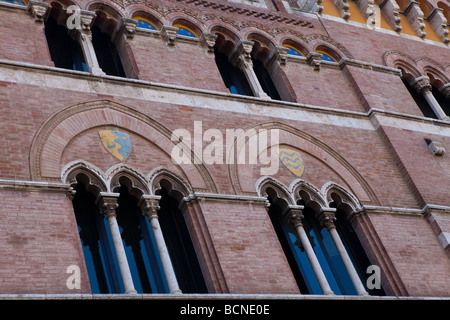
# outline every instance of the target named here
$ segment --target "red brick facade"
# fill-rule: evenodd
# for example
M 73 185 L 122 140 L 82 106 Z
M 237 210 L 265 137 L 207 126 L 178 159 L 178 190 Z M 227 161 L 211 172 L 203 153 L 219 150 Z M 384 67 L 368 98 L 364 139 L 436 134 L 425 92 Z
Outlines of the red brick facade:
M 300 294 L 299 290 L 267 212 L 266 194 L 259 187 L 261 164 L 175 164 L 171 157 L 173 131 L 182 128 L 194 133 L 194 121 L 202 121 L 203 132 L 209 129 L 279 129 L 280 144 L 300 152 L 306 168 L 300 180 L 280 163 L 278 173 L 270 177 L 285 189 L 303 181 L 325 200 L 325 208 L 332 200 L 332 182 L 354 197 L 351 222 L 372 264 L 380 266 L 382 286 L 388 296 L 450 296 L 450 207 L 450 123 L 448 119 L 426 119 L 401 80 L 426 76 L 446 100 L 443 110 L 450 110 L 450 54 L 447 37 L 438 35 L 449 27 L 425 25 L 426 37 L 393 31 L 391 27 L 371 29 L 356 20 L 358 7 L 351 1 L 350 20 L 329 14 L 333 1 L 323 1 L 323 14 L 294 10 L 294 1 L 259 0 L 259 5 L 251 5 L 249 1 L 193 1 L 181 0 L 113 1 L 76 1 L 81 9 L 96 13 L 99 20 L 104 13 L 115 28 L 112 33 L 126 74 L 125 78 L 74 71 L 54 67 L 44 32 L 44 21 L 55 7 L 66 8 L 68 2 L 51 2 L 43 15 L 37 14 L 32 5 L 24 6 L 0 2 L 0 130 L 2 138 L 0 164 L 0 294 L 33 293 L 91 293 L 71 199 L 70 171 L 86 165 L 102 182 L 106 191 L 113 191 L 110 185 L 120 171 L 137 176 L 151 195 L 156 191 L 159 167 L 177 177 L 186 187 L 183 211 L 209 293 Z M 254 53 L 264 58 L 284 101 L 229 94 L 214 60 L 213 45 L 206 40 L 209 34 L 223 35 L 228 42 L 229 55 L 242 39 L 258 43 Z M 133 150 L 125 161 L 119 161 L 105 150 L 97 132 L 103 129 L 116 129 L 130 134 Z M 146 16 L 161 30 L 151 31 L 135 27 L 128 33 L 118 27 L 120 20 Z M 196 30 L 198 39 L 170 35 L 166 29 L 179 21 Z M 70 264 L 81 267 L 81 289 L 71 291 L 66 284 Z M 304 57 L 295 57 L 281 53 L 279 49 L 285 43 L 294 44 Z M 316 50 L 328 52 L 337 62 L 330 62 L 309 58 Z M 425 139 L 442 144 L 447 154 L 433 155 Z M 450 2 L 432 0 L 431 4 L 449 18 Z

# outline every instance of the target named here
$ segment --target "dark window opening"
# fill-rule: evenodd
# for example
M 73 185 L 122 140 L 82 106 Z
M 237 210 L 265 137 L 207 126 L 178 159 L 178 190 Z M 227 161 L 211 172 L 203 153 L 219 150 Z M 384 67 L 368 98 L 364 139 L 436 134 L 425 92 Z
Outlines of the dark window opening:
M 432 86 L 432 93 L 435 98 L 441 107 L 444 112 L 447 116 L 450 116 L 450 99 L 446 99 L 444 95 L 434 86 Z
M 254 95 L 248 82 L 243 72 L 238 68 L 234 66 L 229 62 L 228 58 L 225 54 L 220 52 L 217 48 L 214 48 L 215 58 L 216 64 L 218 68 L 224 82 L 226 86 L 230 91 L 231 93 L 250 96 Z
M 421 111 L 424 116 L 428 118 L 438 119 L 438 118 L 426 100 L 422 94 L 417 92 L 408 82 L 407 80 L 402 80 L 405 86 Z
M 123 291 L 123 286 L 115 254 L 105 216 L 99 213 L 95 200 L 95 196 L 87 192 L 84 184 L 78 182 L 76 188 L 76 193 L 73 201 L 73 205 L 86 265 L 92 293 L 119 293 Z
M 137 205 L 138 199 L 129 193 L 125 186 L 121 186 L 119 190 L 120 195 L 118 199 L 117 220 L 121 234 L 124 247 L 135 289 L 139 293 L 168 293 L 167 286 L 155 242 L 152 235 L 151 228 L 147 218 L 143 216 L 140 209 Z
M 281 100 L 280 94 L 279 93 L 272 79 L 272 78 L 267 70 L 264 66 L 262 62 L 256 59 L 252 59 L 253 63 L 253 68 L 261 86 L 265 93 L 275 100 Z
M 159 220 L 164 237 L 178 282 L 180 288 L 183 293 L 206 293 L 208 292 L 192 241 L 183 215 L 178 208 L 178 201 L 168 195 L 166 190 L 162 189 L 161 193 L 160 208 L 158 212 Z
M 308 271 L 303 268 L 300 256 L 295 254 L 296 250 L 302 251 L 301 243 L 296 241 L 292 242 L 290 234 L 295 233 L 295 230 L 290 230 L 290 233 L 286 227 L 287 225 L 282 217 L 282 208 L 276 204 L 270 201 L 269 214 L 271 221 L 286 257 L 301 293 L 306 294 L 315 293 L 312 289 L 310 285 L 305 282 L 304 277 L 311 277 L 315 279 L 315 274 L 308 274 Z M 303 250 L 304 255 L 306 255 Z
M 97 59 L 100 67 L 107 75 L 117 76 L 121 77 L 125 77 L 125 73 L 123 67 L 119 54 L 115 45 L 111 40 L 111 37 L 107 34 L 101 31 L 99 27 L 94 25 L 91 29 L 92 33 L 92 40 Z
M 81 47 L 78 42 L 73 39 L 69 36 L 67 28 L 58 24 L 54 18 L 49 17 L 45 23 L 45 33 L 52 60 L 54 63 L 55 67 L 81 71 L 88 71 L 88 70 Z
M 338 233 L 351 259 L 353 264 L 359 275 L 364 285 L 366 283 L 368 278 L 371 274 L 366 273 L 367 269 L 371 264 L 368 257 L 365 252 L 360 241 L 351 224 L 347 219 L 344 211 L 337 209 L 336 214 L 336 218 L 337 218 L 335 222 Z M 366 288 L 370 295 L 382 296 L 386 295 L 382 287 L 379 289 L 370 289 Z

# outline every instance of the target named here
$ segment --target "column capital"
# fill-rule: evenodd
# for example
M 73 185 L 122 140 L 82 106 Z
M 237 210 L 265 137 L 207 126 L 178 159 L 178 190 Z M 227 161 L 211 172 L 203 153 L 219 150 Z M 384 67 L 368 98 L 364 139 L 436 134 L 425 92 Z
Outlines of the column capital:
M 27 7 L 27 11 L 31 13 L 31 14 L 34 18 L 36 22 L 43 22 L 49 6 L 49 4 L 45 2 L 30 0 Z
M 332 228 L 335 228 L 335 222 L 336 218 L 335 215 L 336 209 L 334 208 L 322 208 L 321 210 L 316 216 L 322 226 L 325 226 L 328 230 Z
M 209 53 L 213 53 L 214 52 L 214 48 L 217 37 L 217 35 L 207 33 L 203 33 L 200 40 L 207 48 L 207 52 Z
M 135 31 L 137 27 L 138 21 L 134 19 L 125 18 L 121 18 L 113 33 L 112 38 L 113 42 L 114 41 L 119 37 L 124 34 L 126 38 L 130 38 L 131 39 L 134 37 Z
M 118 193 L 114 193 L 100 192 L 98 196 L 97 195 L 96 203 L 100 209 L 100 213 L 106 215 L 106 217 L 112 216 L 116 216 L 116 209 L 118 206 L 118 199 L 120 194 Z
M 303 217 L 303 212 L 304 206 L 296 205 L 288 205 L 284 210 L 282 214 L 282 215 L 286 217 L 287 219 L 295 228 L 303 226 L 302 221 Z
M 160 209 L 159 202 L 161 198 L 161 196 L 160 196 L 143 195 L 139 201 L 138 203 L 138 207 L 140 207 L 143 215 L 148 216 L 149 219 L 156 218 L 158 218 L 158 210 Z
M 242 69 L 242 67 L 247 68 L 251 68 L 253 67 L 253 63 L 251 57 L 251 53 L 253 49 L 254 42 L 252 41 L 244 40 L 240 40 L 236 45 L 229 57 L 230 62 L 235 66 Z
M 419 93 L 421 93 L 426 90 L 431 90 L 432 88 L 431 84 L 430 79 L 428 76 L 421 76 L 417 78 L 412 82 L 412 87 Z
M 447 83 L 443 85 L 439 88 L 439 90 L 441 93 L 446 99 L 450 99 L 450 82 L 448 83 Z
M 166 41 L 167 45 L 171 46 L 175 45 L 175 40 L 176 40 L 179 29 L 180 28 L 169 26 L 163 26 L 161 30 L 161 34 L 162 38 Z

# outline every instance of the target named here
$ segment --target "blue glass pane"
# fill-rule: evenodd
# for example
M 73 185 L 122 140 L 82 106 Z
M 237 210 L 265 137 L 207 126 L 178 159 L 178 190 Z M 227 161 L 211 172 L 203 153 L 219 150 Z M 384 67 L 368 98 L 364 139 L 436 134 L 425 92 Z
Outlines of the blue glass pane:
M 138 22 L 137 27 L 138 27 L 151 30 L 157 30 L 157 29 L 154 25 L 147 21 L 139 19 L 137 19 Z
M 182 27 L 179 27 L 179 29 L 178 34 L 183 36 L 194 37 L 192 38 L 197 38 L 197 36 L 191 31 L 186 28 Z
M 291 249 L 293 253 L 299 269 L 310 294 L 323 294 L 309 260 L 304 250 L 300 240 L 296 231 L 292 224 L 283 219 L 282 227 L 286 235 Z
M 333 58 L 329 55 L 325 53 L 321 52 L 320 52 L 322 55 L 321 60 L 325 61 L 336 62 L 334 58 Z
M 25 5 L 25 3 L 23 1 L 19 0 L 0 0 L 1 1 L 2 1 L 13 4 L 21 5 Z
M 297 56 L 304 56 L 297 50 L 293 48 L 289 47 L 288 47 L 289 49 L 287 53 L 287 54 Z
M 332 271 L 340 290 L 344 294 L 357 294 L 346 268 L 328 230 L 326 228 L 322 228 L 321 233 L 324 251 L 327 253 L 327 257 Z

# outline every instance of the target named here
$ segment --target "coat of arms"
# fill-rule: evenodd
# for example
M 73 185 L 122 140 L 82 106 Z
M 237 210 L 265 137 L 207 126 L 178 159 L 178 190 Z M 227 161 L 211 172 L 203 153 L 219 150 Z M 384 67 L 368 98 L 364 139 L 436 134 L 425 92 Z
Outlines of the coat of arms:
M 131 151 L 131 143 L 129 134 L 116 130 L 101 130 L 99 133 L 103 145 L 109 153 L 119 160 L 124 162 L 129 155 Z

